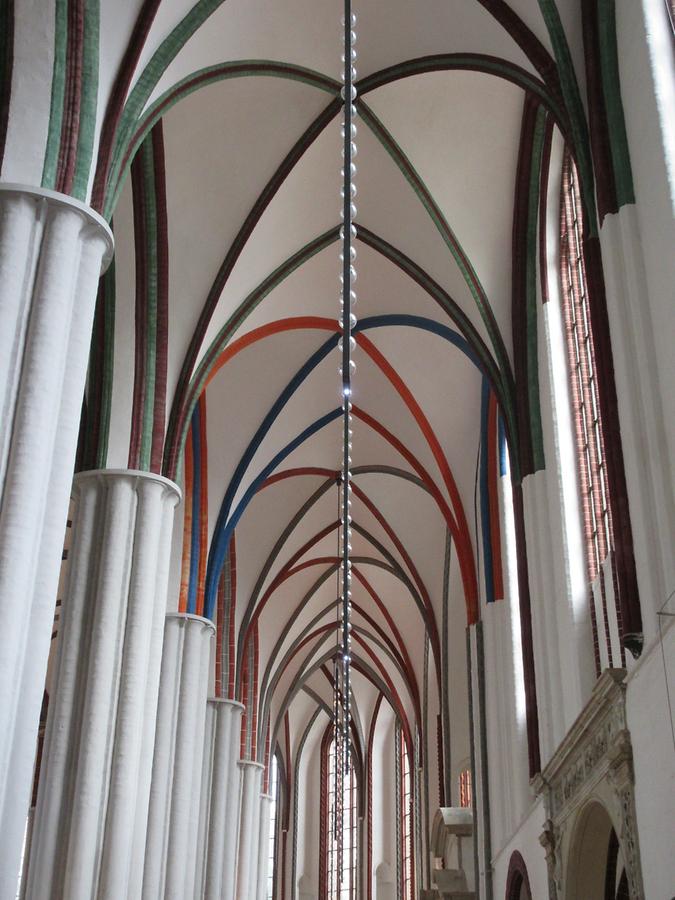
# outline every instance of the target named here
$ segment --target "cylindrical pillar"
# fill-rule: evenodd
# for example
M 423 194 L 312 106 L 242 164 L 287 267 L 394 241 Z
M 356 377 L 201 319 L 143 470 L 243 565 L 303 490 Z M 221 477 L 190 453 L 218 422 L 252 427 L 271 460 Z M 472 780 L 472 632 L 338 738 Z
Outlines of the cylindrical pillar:
M 53 691 L 49 709 L 28 874 L 27 900 L 45 900 L 131 897 L 129 889 L 135 835 L 145 832 L 147 816 L 162 639 L 174 507 L 180 496 L 177 486 L 162 477 L 142 472 L 105 470 L 80 473 L 75 479 L 76 508 L 73 526 L 69 585 L 63 608 Z
M 3 626 L 0 632 L 0 834 L 0 897 L 14 898 L 29 805 L 36 741 L 50 641 L 89 350 L 98 279 L 112 257 L 113 239 L 105 220 L 83 204 L 50 190 L 0 183 L 0 422 L 0 600 Z
M 200 825 L 203 835 L 204 865 L 203 892 L 204 900 L 235 900 L 235 878 L 241 773 L 241 768 L 237 765 L 240 748 L 241 719 L 244 708 L 242 704 L 232 700 L 218 698 L 208 700 L 207 716 L 212 720 L 211 742 L 205 742 L 204 773 L 202 784 L 202 801 L 203 807 Z
M 255 898 L 257 884 L 256 875 L 257 855 L 259 836 L 260 796 L 264 765 L 250 760 L 240 760 L 238 764 L 242 771 L 242 784 L 241 807 L 239 826 L 239 845 L 237 871 L 237 898 Z
M 144 900 L 191 900 L 195 894 L 197 840 L 199 829 L 200 794 L 209 666 L 214 626 L 209 620 L 191 614 L 173 613 L 166 616 L 153 768 L 142 893 Z
M 259 800 L 259 833 L 257 867 L 257 889 L 256 896 L 257 900 L 267 900 L 267 887 L 269 860 L 270 822 L 271 807 L 273 800 L 272 796 L 268 794 L 261 794 Z

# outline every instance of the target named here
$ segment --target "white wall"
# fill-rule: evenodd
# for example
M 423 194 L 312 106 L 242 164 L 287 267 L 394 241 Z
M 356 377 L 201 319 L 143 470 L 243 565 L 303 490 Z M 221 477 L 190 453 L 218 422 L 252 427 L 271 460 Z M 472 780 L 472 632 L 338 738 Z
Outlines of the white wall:
M 539 842 L 539 837 L 543 831 L 546 818 L 542 799 L 536 799 L 519 829 L 493 859 L 493 895 L 496 900 L 502 900 L 506 894 L 506 885 L 510 859 L 514 851 L 519 851 L 526 863 L 533 900 L 545 900 L 548 896 L 548 875 L 544 851 Z
M 671 705 L 675 700 L 675 620 L 667 617 L 664 621 L 663 653 L 658 638 L 644 653 L 639 663 L 628 676 L 626 700 L 628 725 L 633 745 L 635 780 L 635 796 L 645 898 L 670 898 L 675 888 L 675 855 L 673 851 L 673 812 L 675 800 L 675 749 L 673 742 L 671 712 L 668 707 L 664 666 L 664 659 L 669 678 Z

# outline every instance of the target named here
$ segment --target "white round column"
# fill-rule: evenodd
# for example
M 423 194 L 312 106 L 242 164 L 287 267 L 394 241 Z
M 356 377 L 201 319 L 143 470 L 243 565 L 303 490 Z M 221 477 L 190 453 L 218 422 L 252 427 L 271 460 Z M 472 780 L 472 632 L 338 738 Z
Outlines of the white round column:
M 0 634 L 0 834 L 0 897 L 14 897 L 30 798 L 37 731 L 45 679 L 82 402 L 99 277 L 113 256 L 113 237 L 107 224 L 95 211 L 65 195 L 36 187 L 0 183 L 0 421 L 4 424 L 0 431 L 0 609 L 3 625 Z
M 211 646 L 215 630 L 212 622 L 199 616 L 172 612 L 166 617 L 155 746 L 142 893 L 144 900 L 191 900 L 195 895 L 196 860 L 199 825 L 202 765 Z
M 70 560 L 70 580 L 63 607 L 53 692 L 49 709 L 28 873 L 27 900 L 128 897 L 135 836 L 146 828 L 163 627 L 174 508 L 180 497 L 179 488 L 165 478 L 144 472 L 103 470 L 79 473 L 74 482 L 76 504 Z
M 208 701 L 208 714 L 212 717 L 212 742 L 205 745 L 204 776 L 202 784 L 203 822 L 205 864 L 203 884 L 204 900 L 234 900 L 240 789 L 241 783 L 241 770 L 238 765 L 240 746 L 241 722 L 244 706 L 234 700 L 215 698 Z
M 237 872 L 237 898 L 255 898 L 257 883 L 255 868 L 257 864 L 257 852 L 259 837 L 260 795 L 264 766 L 260 763 L 249 760 L 241 760 L 237 763 L 242 772 L 241 809 L 239 823 L 239 842 Z
M 256 896 L 257 900 L 267 900 L 267 886 L 269 859 L 270 817 L 270 809 L 273 799 L 270 794 L 261 794 L 259 800 L 259 833 L 257 867 L 257 887 Z

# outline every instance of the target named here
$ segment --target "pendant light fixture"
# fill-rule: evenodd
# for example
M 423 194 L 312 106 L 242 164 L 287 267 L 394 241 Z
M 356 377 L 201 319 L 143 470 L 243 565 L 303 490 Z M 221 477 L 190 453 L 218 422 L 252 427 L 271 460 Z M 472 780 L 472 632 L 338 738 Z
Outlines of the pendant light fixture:
M 338 346 L 342 362 L 339 367 L 342 408 L 342 450 L 341 473 L 338 484 L 340 506 L 337 647 L 334 683 L 334 724 L 335 758 L 334 829 L 338 855 L 338 870 L 342 878 L 342 835 L 345 792 L 350 780 L 351 756 L 350 748 L 351 696 L 351 526 L 352 484 L 351 463 L 352 441 L 352 378 L 355 368 L 352 354 L 355 347 L 353 332 L 356 322 L 353 308 L 356 302 L 355 284 L 356 278 L 356 227 L 354 223 L 356 215 L 355 197 L 356 115 L 356 79 L 355 18 L 350 0 L 344 0 L 342 71 L 342 165 L 340 251 L 341 270 L 340 313 L 338 321 L 341 333 Z

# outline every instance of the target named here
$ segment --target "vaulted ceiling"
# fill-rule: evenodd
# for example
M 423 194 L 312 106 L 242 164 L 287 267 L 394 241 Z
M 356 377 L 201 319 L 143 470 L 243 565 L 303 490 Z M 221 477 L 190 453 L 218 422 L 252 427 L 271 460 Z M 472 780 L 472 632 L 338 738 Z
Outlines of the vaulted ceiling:
M 273 734 L 290 703 L 331 704 L 330 661 L 335 645 L 337 473 L 341 454 L 337 341 L 340 159 L 339 95 L 341 4 L 328 0 L 146 1 L 102 4 L 97 116 L 98 164 L 85 195 L 113 220 L 116 241 L 114 339 L 99 344 L 112 367 L 107 444 L 96 457 L 99 464 L 121 468 L 142 461 L 182 483 L 188 498 L 185 533 L 175 539 L 174 598 L 190 611 L 218 617 L 223 658 L 232 667 L 232 655 L 222 636 L 233 620 L 238 695 L 249 649 L 258 640 L 259 747 L 269 713 Z M 354 395 L 356 705 L 366 719 L 380 690 L 411 729 L 420 722 L 427 638 L 432 693 L 441 681 L 441 656 L 447 657 L 445 623 L 458 637 L 452 675 L 464 688 L 463 630 L 496 591 L 485 575 L 485 529 L 478 453 L 492 441 L 498 457 L 499 433 L 511 443 L 511 465 L 524 466 L 518 396 L 528 392 L 516 373 L 524 322 L 514 310 L 515 261 L 522 268 L 522 204 L 545 203 L 549 157 L 556 163 L 579 110 L 565 111 L 570 75 L 584 76 L 580 20 L 574 0 L 393 0 L 387 3 L 358 2 L 357 308 Z M 156 439 L 152 426 L 166 414 L 167 430 Z M 32 129 L 39 131 L 40 90 Z M 226 624 L 224 603 L 237 606 Z M 542 197 L 527 188 L 541 180 Z

